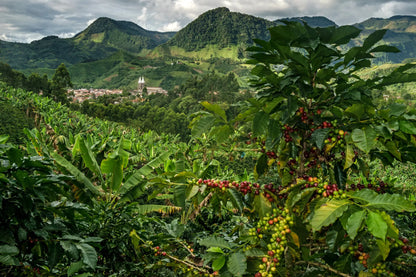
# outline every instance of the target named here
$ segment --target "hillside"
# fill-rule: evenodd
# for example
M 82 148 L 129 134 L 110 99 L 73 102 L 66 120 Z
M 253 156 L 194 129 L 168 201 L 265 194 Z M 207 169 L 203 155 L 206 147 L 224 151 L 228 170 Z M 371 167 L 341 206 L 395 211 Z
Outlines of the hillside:
M 84 30 L 72 38 L 63 39 L 56 36 L 49 36 L 40 40 L 34 41 L 28 44 L 0 41 L 0 61 L 10 64 L 13 68 L 22 70 L 30 68 L 34 69 L 41 68 L 56 68 L 61 62 L 69 65 L 100 60 L 109 56 L 121 50 L 137 54 L 146 49 L 151 49 L 171 38 L 175 34 L 171 32 L 161 33 L 146 30 L 131 22 L 121 21 L 117 21 L 107 18 L 99 18 Z
M 391 62 L 395 63 L 399 63 L 407 59 L 412 59 L 416 57 L 416 16 L 394 16 L 387 19 L 379 18 L 371 18 L 360 23 L 353 25 L 363 30 L 361 36 L 362 37 L 367 36 L 373 31 L 381 29 L 386 29 L 388 30 L 383 39 L 384 44 L 385 43 L 396 47 L 402 52 L 393 54 L 387 54 L 378 58 L 379 63 Z
M 269 35 L 267 29 L 276 24 L 265 19 L 231 11 L 227 8 L 222 7 L 205 12 L 178 32 L 172 39 L 167 42 L 167 46 L 174 46 L 182 48 L 188 51 L 197 51 L 209 45 L 217 45 L 220 49 L 231 45 L 252 44 L 252 38 L 268 39 Z
M 138 53 L 144 49 L 151 49 L 169 40 L 175 33 L 173 32 L 166 32 L 166 33 L 150 31 L 146 30 L 132 22 L 122 21 L 117 21 L 104 17 L 96 20 L 82 32 L 76 35 L 72 40 L 77 44 L 86 46 L 95 45 L 106 46 L 120 50 L 128 51 L 134 53 Z

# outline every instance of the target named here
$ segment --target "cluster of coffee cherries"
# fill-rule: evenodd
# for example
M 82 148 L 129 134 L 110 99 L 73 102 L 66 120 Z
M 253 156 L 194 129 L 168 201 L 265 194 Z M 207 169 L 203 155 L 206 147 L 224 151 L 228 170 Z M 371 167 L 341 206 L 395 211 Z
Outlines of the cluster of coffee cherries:
M 204 179 L 199 179 L 195 182 L 199 185 L 204 184 L 208 187 L 214 190 L 226 191 L 227 189 L 234 188 L 239 191 L 244 195 L 251 194 L 259 195 L 261 192 L 270 202 L 274 202 L 276 198 L 282 199 L 286 197 L 283 193 L 282 195 L 279 194 L 282 189 L 282 186 L 276 186 L 272 183 L 262 186 L 257 183 L 253 183 L 246 181 L 239 182 L 226 180 L 207 179 L 203 180 Z
M 403 237 L 399 239 L 402 241 L 403 245 L 401 247 L 402 251 L 404 254 L 409 253 L 413 254 L 411 255 L 416 255 L 416 248 L 413 246 L 409 245 L 409 240 L 406 238 Z
M 293 141 L 293 137 L 290 135 L 298 130 L 294 128 L 293 128 L 286 124 L 285 126 L 284 124 L 283 130 L 283 134 L 285 141 L 285 142 L 289 142 Z
M 356 184 L 351 184 L 347 185 L 346 190 L 349 191 L 355 191 L 365 189 L 370 189 L 375 191 L 379 193 L 386 193 L 389 187 L 385 182 L 381 181 L 377 182 L 379 183 L 369 183 L 365 185 L 365 184 L 358 183 Z
M 288 161 L 286 165 L 288 167 L 289 173 L 289 174 L 293 175 L 295 174 L 298 167 L 298 162 L 294 159 L 292 159 Z
M 345 137 L 348 133 L 348 132 L 341 129 L 333 129 L 329 132 L 327 140 L 326 138 L 324 142 L 326 144 L 333 144 L 340 145 L 342 148 L 345 144 Z
M 310 188 L 317 188 L 317 193 L 322 196 L 324 197 L 333 198 L 345 198 L 347 197 L 346 192 L 339 188 L 337 184 L 329 184 L 329 182 L 325 181 L 325 182 L 320 179 L 317 177 L 308 176 L 304 176 L 302 177 L 297 179 L 296 182 L 298 184 L 303 184 L 303 189 Z
M 320 185 L 320 189 L 318 191 L 320 194 L 321 192 L 323 197 L 336 198 L 346 198 L 346 192 L 341 189 L 339 189 L 337 184 L 329 184 L 328 182 L 324 182 L 324 183 Z
M 364 252 L 364 248 L 362 243 L 359 244 L 355 246 L 350 246 L 349 249 L 350 252 L 359 262 L 361 264 L 366 268 L 367 268 L 369 272 L 373 274 L 372 276 L 384 276 L 395 277 L 396 275 L 392 272 L 388 271 L 386 268 L 386 264 L 382 263 L 377 263 L 376 265 L 370 266 L 368 264 L 368 260 L 370 256 L 368 253 Z
M 263 241 L 267 246 L 267 255 L 261 258 L 261 262 L 258 268 L 258 272 L 254 275 L 257 277 L 263 276 L 269 277 L 273 276 L 273 274 L 277 269 L 280 264 L 280 259 L 284 251 L 287 244 L 287 236 L 291 231 L 290 227 L 293 225 L 293 219 L 288 209 L 273 209 L 273 214 L 266 214 L 265 217 L 258 221 L 257 225 L 249 230 L 249 235 L 257 238 Z
M 154 255 L 156 256 L 163 255 L 161 256 L 166 256 L 167 254 L 164 250 L 163 252 L 160 246 L 157 246 L 153 248 L 153 249 L 155 253 Z
M 256 183 L 252 183 L 247 181 L 240 182 L 225 180 L 208 179 L 202 180 L 204 179 L 199 179 L 197 182 L 198 185 L 204 184 L 208 187 L 214 189 L 218 189 L 224 191 L 229 188 L 235 188 L 245 195 L 251 193 L 259 194 L 260 192 L 260 185 Z

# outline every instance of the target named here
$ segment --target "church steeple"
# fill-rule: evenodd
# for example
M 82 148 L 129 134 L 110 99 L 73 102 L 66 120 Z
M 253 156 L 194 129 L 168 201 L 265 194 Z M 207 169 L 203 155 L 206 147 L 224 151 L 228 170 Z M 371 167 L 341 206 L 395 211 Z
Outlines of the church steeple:
M 145 86 L 145 81 L 143 76 L 141 76 L 140 78 L 139 76 L 138 85 L 138 91 L 141 92 L 142 92 Z

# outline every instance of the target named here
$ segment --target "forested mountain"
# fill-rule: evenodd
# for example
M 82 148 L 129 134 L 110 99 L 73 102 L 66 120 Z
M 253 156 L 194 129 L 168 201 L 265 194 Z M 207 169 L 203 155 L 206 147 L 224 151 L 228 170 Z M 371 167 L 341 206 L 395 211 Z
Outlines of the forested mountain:
M 76 35 L 73 39 L 77 45 L 78 44 L 88 46 L 88 45 L 97 44 L 103 45 L 117 49 L 137 53 L 144 49 L 151 49 L 169 40 L 175 33 L 173 32 L 155 32 L 146 30 L 132 22 L 122 21 L 116 21 L 112 19 L 103 17 L 96 20 L 86 29 L 82 32 Z
M 276 24 L 265 19 L 235 12 L 232 12 L 227 8 L 222 7 L 205 12 L 177 33 L 166 45 L 181 47 L 188 51 L 195 51 L 212 44 L 217 45 L 221 48 L 231 45 L 246 44 L 252 44 L 252 38 L 268 39 L 269 35 L 268 28 Z
M 0 41 L 0 61 L 10 64 L 14 69 L 41 68 L 56 68 L 61 62 L 69 65 L 94 61 L 105 58 L 121 50 L 127 51 L 136 54 L 140 53 L 144 49 L 151 49 L 160 44 L 165 42 L 175 34 L 171 32 L 164 33 L 148 31 L 131 22 L 121 21 L 117 21 L 107 18 L 99 18 L 90 25 L 89 27 L 72 38 L 63 39 L 56 36 L 49 36 L 40 40 L 34 41 L 29 44 Z
M 394 16 L 388 19 L 376 18 L 371 18 L 360 23 L 354 25 L 362 30 L 362 37 L 367 36 L 373 31 L 381 29 L 386 29 L 388 30 L 383 39 L 384 43 L 395 46 L 402 51 L 401 53 L 387 54 L 380 58 L 380 62 L 392 62 L 396 63 L 401 62 L 406 59 L 410 60 L 414 60 L 416 57 L 416 16 Z

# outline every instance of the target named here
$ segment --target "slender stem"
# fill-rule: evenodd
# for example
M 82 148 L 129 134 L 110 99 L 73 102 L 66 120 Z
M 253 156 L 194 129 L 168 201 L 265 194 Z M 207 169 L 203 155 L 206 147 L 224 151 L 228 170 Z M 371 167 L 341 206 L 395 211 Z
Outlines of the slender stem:
M 194 263 L 184 261 L 177 258 L 168 254 L 166 254 L 166 256 L 177 262 L 181 263 L 193 268 L 194 269 L 195 269 L 201 272 L 208 273 L 208 270 L 205 269 L 198 266 L 199 265 L 192 264 Z

